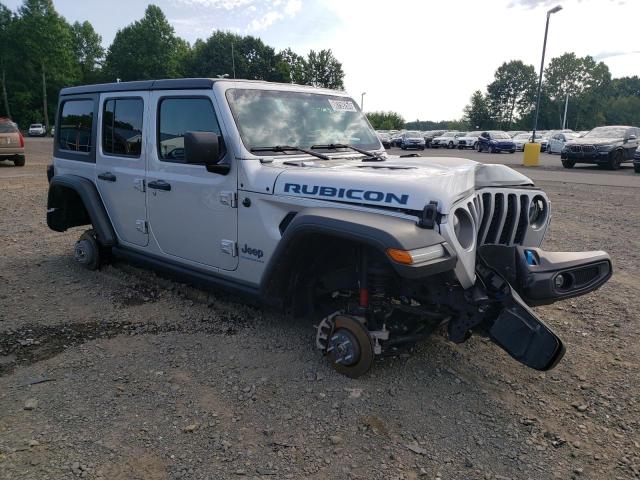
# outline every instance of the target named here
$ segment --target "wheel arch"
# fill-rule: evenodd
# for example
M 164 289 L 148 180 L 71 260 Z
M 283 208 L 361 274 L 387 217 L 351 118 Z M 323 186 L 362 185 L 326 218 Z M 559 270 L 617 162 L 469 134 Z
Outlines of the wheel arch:
M 62 175 L 53 175 L 49 187 L 47 203 L 47 225 L 54 231 L 63 232 L 73 227 L 91 224 L 94 229 L 99 243 L 104 246 L 114 246 L 117 242 L 117 237 L 95 185 L 91 180 L 75 175 L 66 174 Z
M 260 283 L 260 290 L 263 298 L 286 300 L 297 285 L 299 278 L 298 272 L 308 268 L 311 260 L 331 259 L 344 254 L 352 247 L 366 246 L 378 252 L 401 277 L 418 278 L 454 269 L 457 258 L 438 231 L 418 227 L 416 223 L 407 219 L 374 213 L 334 208 L 309 208 L 297 213 L 284 231 L 282 238 L 268 263 Z M 435 262 L 420 266 L 404 265 L 391 261 L 386 252 L 389 248 L 404 250 L 411 250 L 431 246 L 437 244 L 444 244 L 446 252 L 446 257 Z

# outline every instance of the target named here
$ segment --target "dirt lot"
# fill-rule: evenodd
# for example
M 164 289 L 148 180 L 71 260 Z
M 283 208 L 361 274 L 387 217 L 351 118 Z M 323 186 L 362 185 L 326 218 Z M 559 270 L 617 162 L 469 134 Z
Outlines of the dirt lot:
M 554 217 L 544 247 L 548 249 L 608 249 L 617 271 L 611 281 L 597 293 L 537 309 L 566 341 L 567 355 L 555 370 L 543 374 L 525 368 L 479 337 L 457 347 L 437 337 L 419 347 L 412 357 L 382 360 L 367 377 L 352 381 L 333 372 L 313 349 L 313 331 L 309 325 L 287 323 L 279 314 L 252 309 L 219 292 L 207 293 L 121 264 L 96 272 L 88 272 L 73 264 L 70 251 L 81 230 L 58 235 L 45 226 L 46 172 L 51 141 L 29 141 L 26 168 L 0 165 L 0 479 L 175 479 L 270 478 L 455 479 L 640 478 L 639 315 L 640 253 L 640 189 L 551 182 L 541 184 L 553 202 Z

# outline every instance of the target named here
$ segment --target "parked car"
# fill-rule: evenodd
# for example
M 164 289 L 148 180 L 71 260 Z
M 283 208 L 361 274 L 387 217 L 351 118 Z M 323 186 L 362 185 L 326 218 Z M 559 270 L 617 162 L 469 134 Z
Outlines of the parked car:
M 28 130 L 28 135 L 31 136 L 46 136 L 46 128 L 41 124 L 37 123 L 35 124 L 31 124 Z
M 335 370 L 352 378 L 366 374 L 377 357 L 395 354 L 445 327 L 449 341 L 462 343 L 475 331 L 530 368 L 547 371 L 560 361 L 566 349 L 562 341 L 529 306 L 551 303 L 595 291 L 612 276 L 612 261 L 606 252 L 547 252 L 540 248 L 551 217 L 549 198 L 530 178 L 504 165 L 489 165 L 458 158 L 439 158 L 434 166 L 423 158 L 388 157 L 355 101 L 345 93 L 303 86 L 237 80 L 188 78 L 141 81 L 70 87 L 61 90 L 57 116 L 59 128 L 53 150 L 46 210 L 47 225 L 56 233 L 86 225 L 72 251 L 78 265 L 93 271 L 114 257 L 201 285 L 242 293 L 242 297 L 316 324 L 311 342 Z M 97 282 L 85 275 L 84 293 L 92 295 Z M 495 358 L 499 368 L 508 368 L 502 355 Z M 562 230 L 557 230 L 553 241 L 562 243 Z
M 425 147 L 427 148 L 431 148 L 431 143 L 435 137 L 441 136 L 445 132 L 442 130 L 431 130 L 433 131 L 428 131 L 424 133 L 423 137 L 425 140 Z
M 634 169 L 635 173 L 640 173 L 640 147 L 638 147 L 634 155 L 633 160 Z
M 510 153 L 514 153 L 516 149 L 515 143 L 507 133 L 502 131 L 484 131 L 478 139 L 476 146 L 476 150 L 479 152 L 499 153 L 507 150 Z
M 462 136 L 458 137 L 458 143 L 457 145 L 459 149 L 467 149 L 465 148 L 475 149 L 477 143 L 478 137 L 483 133 L 480 131 L 476 131 L 472 132 L 468 132 Z
M 399 131 L 401 132 L 397 132 L 391 136 L 390 142 L 392 147 L 400 147 L 402 139 L 402 135 L 405 131 Z
M 529 133 L 525 131 L 507 131 L 509 132 L 505 132 L 512 138 L 515 138 L 517 135 Z
M 464 135 L 466 132 L 451 131 L 447 131 L 441 135 L 434 138 L 431 142 L 431 148 L 447 148 L 452 149 L 457 146 L 458 138 Z
M 17 124 L 8 119 L 2 118 L 0 120 L 0 160 L 12 160 L 15 166 L 24 166 L 25 164 L 24 139 L 18 128 Z
M 391 138 L 389 134 L 387 133 L 377 132 L 378 137 L 380 140 L 382 144 L 385 149 L 389 149 L 391 146 Z
M 638 146 L 638 138 L 640 134 L 640 128 L 628 126 L 604 126 L 595 128 L 582 137 L 576 138 L 566 143 L 561 153 L 562 165 L 566 168 L 573 168 L 576 163 L 596 164 L 601 168 L 606 168 L 614 170 L 620 168 L 621 164 L 632 161 L 634 153 Z
M 403 150 L 412 149 L 410 148 L 416 149 L 425 150 L 425 141 L 423 136 L 421 132 L 415 131 L 410 131 L 403 134 L 401 138 L 401 149 Z
M 560 154 L 562 151 L 566 142 L 578 138 L 578 134 L 575 132 L 560 132 L 554 134 L 549 138 L 547 151 L 551 154 L 556 153 Z
M 525 144 L 530 142 L 531 137 L 531 133 L 523 132 L 525 133 L 520 133 L 513 137 L 512 139 L 515 144 L 517 152 L 518 151 L 522 151 L 524 150 L 524 146 Z

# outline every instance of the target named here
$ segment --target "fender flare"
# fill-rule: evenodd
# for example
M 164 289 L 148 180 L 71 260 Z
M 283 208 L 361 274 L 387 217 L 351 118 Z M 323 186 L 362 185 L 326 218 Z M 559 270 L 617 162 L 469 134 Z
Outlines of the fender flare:
M 326 207 L 310 208 L 297 212 L 284 231 L 283 235 L 266 267 L 260 283 L 260 291 L 266 297 L 273 296 L 274 282 L 278 284 L 279 278 L 287 269 L 289 265 L 288 261 L 293 255 L 301 240 L 308 235 L 319 234 L 364 244 L 376 249 L 386 256 L 386 250 L 390 248 L 404 250 L 412 250 L 442 244 L 445 249 L 444 257 L 417 265 L 404 265 L 388 260 L 401 277 L 413 279 L 422 278 L 454 269 L 457 261 L 454 251 L 437 231 L 418 227 L 416 223 L 406 219 L 377 213 Z
M 84 177 L 69 174 L 53 175 L 49 186 L 47 207 L 47 224 L 52 230 L 62 232 L 72 227 L 81 225 L 86 223 L 69 222 L 59 203 L 59 188 L 72 189 L 80 198 L 96 234 L 98 242 L 104 246 L 113 246 L 117 244 L 117 238 L 113 227 L 94 183 L 90 180 Z

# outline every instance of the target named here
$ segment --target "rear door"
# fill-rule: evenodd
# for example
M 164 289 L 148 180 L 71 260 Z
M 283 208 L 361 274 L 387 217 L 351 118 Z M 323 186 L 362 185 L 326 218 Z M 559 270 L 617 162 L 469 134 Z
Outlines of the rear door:
M 146 247 L 148 243 L 145 188 L 145 182 L 147 151 L 145 139 L 149 128 L 147 116 L 149 92 L 134 92 L 126 93 L 114 92 L 101 95 L 100 100 L 98 137 L 99 141 L 96 158 L 96 177 L 95 181 L 112 223 L 121 243 Z

